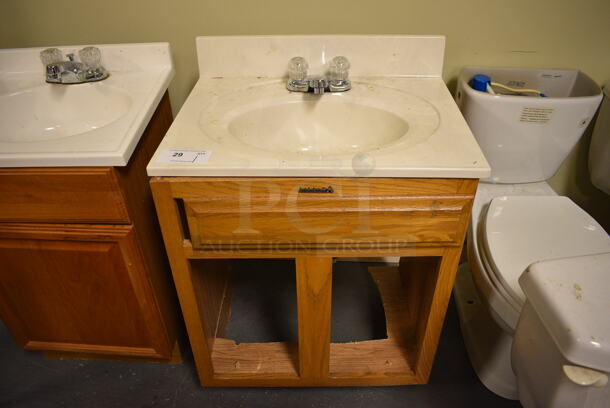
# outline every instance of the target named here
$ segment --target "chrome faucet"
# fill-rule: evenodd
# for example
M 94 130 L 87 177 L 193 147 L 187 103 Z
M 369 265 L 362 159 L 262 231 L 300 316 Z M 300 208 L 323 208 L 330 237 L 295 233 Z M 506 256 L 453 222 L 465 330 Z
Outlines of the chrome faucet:
M 323 94 L 325 91 L 329 86 L 329 82 L 326 78 L 322 77 L 312 77 L 314 78 L 310 78 L 307 80 L 308 86 L 308 91 L 309 89 L 313 90 L 313 94 L 319 95 Z
M 317 95 L 322 95 L 325 91 L 334 92 L 343 92 L 351 89 L 351 83 L 348 77 L 348 71 L 350 67 L 349 61 L 344 56 L 337 56 L 329 63 L 329 72 L 328 76 L 307 76 L 307 71 L 309 67 L 305 59 L 301 57 L 295 57 L 290 60 L 288 68 L 288 75 L 287 90 L 297 92 L 312 92 Z
M 74 54 L 70 53 L 65 56 L 69 59 L 63 61 L 63 54 L 58 48 L 49 48 L 41 51 L 40 56 L 41 60 L 45 67 L 46 82 L 58 84 L 75 84 L 89 82 L 99 81 L 108 77 L 109 73 L 101 64 L 101 53 L 99 49 L 95 47 L 85 47 L 79 51 L 80 62 L 74 61 Z

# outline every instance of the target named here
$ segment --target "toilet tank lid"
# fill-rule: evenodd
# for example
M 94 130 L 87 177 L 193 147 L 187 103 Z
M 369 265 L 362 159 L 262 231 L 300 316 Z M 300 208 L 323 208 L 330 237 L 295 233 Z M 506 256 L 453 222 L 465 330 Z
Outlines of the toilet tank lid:
M 572 363 L 610 373 L 610 252 L 601 254 L 573 257 L 537 262 L 529 266 L 519 279 L 520 284 L 534 310 L 538 315 L 564 357 Z

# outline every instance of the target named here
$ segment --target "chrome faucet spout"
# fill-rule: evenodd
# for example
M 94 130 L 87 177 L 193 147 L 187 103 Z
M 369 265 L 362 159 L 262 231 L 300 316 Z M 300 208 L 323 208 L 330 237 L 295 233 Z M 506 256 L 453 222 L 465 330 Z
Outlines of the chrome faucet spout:
M 309 78 L 308 83 L 309 88 L 313 90 L 313 94 L 320 95 L 324 94 L 325 90 L 328 86 L 328 82 L 326 78 L 318 77 L 314 78 Z

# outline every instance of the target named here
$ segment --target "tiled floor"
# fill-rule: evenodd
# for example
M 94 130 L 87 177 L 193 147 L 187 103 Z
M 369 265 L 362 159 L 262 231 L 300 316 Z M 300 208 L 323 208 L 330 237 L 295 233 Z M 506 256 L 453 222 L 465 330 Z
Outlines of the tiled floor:
M 424 386 L 288 389 L 204 388 L 199 385 L 190 350 L 186 348 L 184 364 L 178 365 L 139 363 L 47 359 L 34 352 L 24 351 L 17 347 L 4 326 L 0 324 L 0 407 L 207 407 L 350 407 L 414 407 L 521 407 L 518 402 L 503 399 L 488 391 L 478 380 L 469 363 L 461 336 L 455 308 L 451 302 L 430 382 Z M 270 293 L 293 293 L 284 289 L 293 284 L 290 279 L 282 279 L 280 273 L 268 265 L 248 264 L 234 289 L 233 315 L 228 334 L 240 341 L 263 341 L 269 332 L 256 331 L 261 327 L 273 328 L 273 339 L 291 339 L 294 335 L 294 298 L 289 295 L 279 297 L 275 304 L 260 302 Z M 333 298 L 333 341 L 359 340 L 383 335 L 383 324 L 379 325 L 381 309 L 362 266 L 353 262 L 337 266 L 333 282 L 336 289 Z M 254 275 L 258 275 L 273 285 L 261 285 Z M 354 303 L 354 299 L 367 299 L 364 303 Z M 277 324 L 276 320 L 284 320 L 285 325 Z M 277 309 L 285 312 L 278 318 Z

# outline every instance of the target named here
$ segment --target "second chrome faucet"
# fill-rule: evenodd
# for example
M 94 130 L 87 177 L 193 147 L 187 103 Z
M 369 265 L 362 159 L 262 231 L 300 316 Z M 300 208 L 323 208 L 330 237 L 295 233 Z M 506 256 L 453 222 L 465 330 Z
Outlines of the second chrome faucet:
M 41 51 L 40 56 L 42 62 L 45 68 L 46 83 L 63 84 L 78 84 L 88 82 L 100 81 L 108 77 L 108 72 L 101 64 L 101 51 L 96 47 L 85 47 L 79 51 L 80 62 L 74 61 L 74 54 L 66 54 L 67 60 L 63 60 L 63 53 L 58 48 L 49 48 Z
M 348 73 L 350 66 L 349 60 L 342 56 L 337 56 L 331 60 L 327 76 L 308 76 L 307 73 L 309 67 L 307 61 L 302 57 L 295 57 L 290 60 L 288 68 L 288 75 L 287 90 L 297 92 L 311 92 L 315 94 L 320 95 L 327 91 L 330 92 L 343 92 L 351 89 L 351 83 L 348 77 Z

